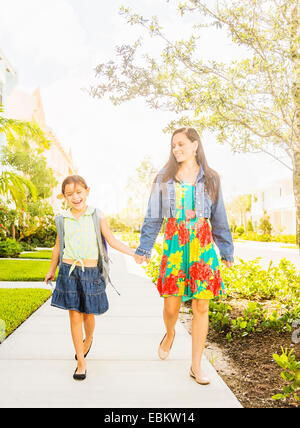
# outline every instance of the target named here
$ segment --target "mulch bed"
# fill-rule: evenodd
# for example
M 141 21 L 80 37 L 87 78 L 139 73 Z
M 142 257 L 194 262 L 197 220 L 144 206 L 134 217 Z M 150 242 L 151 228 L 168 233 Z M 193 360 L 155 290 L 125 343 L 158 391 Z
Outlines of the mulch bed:
M 234 337 L 233 342 L 228 342 L 224 334 L 217 332 L 211 327 L 208 334 L 205 355 L 213 364 L 218 373 L 233 392 L 244 408 L 296 408 L 291 402 L 272 400 L 272 396 L 282 392 L 282 388 L 285 382 L 280 375 L 282 370 L 273 359 L 272 355 L 275 353 L 281 355 L 281 346 L 289 350 L 294 349 L 297 361 L 300 361 L 300 343 L 296 345 L 292 343 L 292 333 L 278 333 L 272 330 L 261 333 L 256 333 L 240 338 Z M 191 334 L 191 327 L 192 315 L 186 312 L 190 308 L 189 301 L 183 305 L 184 313 L 181 313 L 180 318 L 187 329 Z

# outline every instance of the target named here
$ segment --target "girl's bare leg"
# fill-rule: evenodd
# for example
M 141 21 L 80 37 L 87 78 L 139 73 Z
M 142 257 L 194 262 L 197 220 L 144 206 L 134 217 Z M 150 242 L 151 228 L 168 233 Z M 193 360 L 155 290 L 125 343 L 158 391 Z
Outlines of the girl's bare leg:
M 192 326 L 192 367 L 193 371 L 197 376 L 201 376 L 201 361 L 206 341 L 208 331 L 209 321 L 208 313 L 209 309 L 209 300 L 199 300 L 193 299 L 192 304 L 193 315 Z
M 88 351 L 91 345 L 93 339 L 93 335 L 95 327 L 95 316 L 92 314 L 84 314 L 83 318 L 85 334 L 84 350 L 84 354 L 86 354 Z
M 166 352 L 168 352 L 172 344 L 174 338 L 175 326 L 178 319 L 179 312 L 181 305 L 181 297 L 172 296 L 164 298 L 164 308 L 163 315 L 164 321 L 166 328 L 166 336 L 163 341 L 161 345 L 161 349 Z
M 71 331 L 73 341 L 77 357 L 77 363 L 78 361 L 77 368 L 78 366 L 77 374 L 85 374 L 86 364 L 84 357 L 83 334 L 83 314 L 76 311 L 69 311 Z

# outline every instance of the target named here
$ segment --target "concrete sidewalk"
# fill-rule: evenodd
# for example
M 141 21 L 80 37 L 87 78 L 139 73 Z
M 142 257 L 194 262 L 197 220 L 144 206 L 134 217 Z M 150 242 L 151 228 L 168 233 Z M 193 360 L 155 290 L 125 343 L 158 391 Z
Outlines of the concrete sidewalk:
M 96 318 L 96 327 L 93 346 L 87 358 L 88 367 L 87 378 L 85 382 L 75 382 L 72 377 L 76 365 L 67 312 L 50 306 L 50 301 L 37 311 L 0 345 L 0 407 L 48 407 L 153 408 L 210 408 L 223 407 L 238 408 L 242 406 L 205 357 L 203 366 L 211 380 L 211 384 L 207 386 L 198 385 L 189 375 L 191 352 L 191 337 L 179 320 L 176 327 L 176 337 L 169 358 L 163 362 L 158 358 L 157 349 L 165 331 L 162 316 L 163 300 L 159 296 L 155 287 L 145 274 L 141 266 L 135 264 L 132 258 L 110 250 L 110 255 L 113 261 L 111 274 L 112 280 L 120 292 L 119 297 L 110 285 L 107 290 L 111 309 L 105 314 Z

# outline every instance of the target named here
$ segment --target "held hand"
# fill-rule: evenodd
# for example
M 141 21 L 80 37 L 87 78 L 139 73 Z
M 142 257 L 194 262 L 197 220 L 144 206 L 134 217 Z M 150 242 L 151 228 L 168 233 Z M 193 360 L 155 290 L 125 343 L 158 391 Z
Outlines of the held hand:
M 135 258 L 136 263 L 141 264 L 145 261 L 148 264 L 150 260 L 150 258 L 148 258 L 145 256 L 141 256 L 135 253 L 134 256 L 134 260 Z
M 48 281 L 51 280 L 49 281 L 54 281 L 55 273 L 49 272 L 48 272 L 45 278 L 44 282 L 48 285 Z
M 233 265 L 234 264 L 233 261 L 227 261 L 223 259 L 222 261 L 226 266 L 227 268 L 231 268 Z
M 135 253 L 134 256 L 135 261 L 138 265 L 139 264 L 143 263 L 144 259 L 144 257 L 139 255 Z

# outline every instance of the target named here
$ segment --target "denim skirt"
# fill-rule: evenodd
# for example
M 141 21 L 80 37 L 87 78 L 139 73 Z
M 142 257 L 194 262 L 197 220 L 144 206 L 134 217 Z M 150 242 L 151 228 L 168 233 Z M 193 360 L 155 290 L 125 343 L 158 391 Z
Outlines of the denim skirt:
M 74 310 L 82 313 L 99 315 L 107 311 L 109 307 L 106 291 L 106 286 L 104 278 L 98 267 L 84 267 L 84 272 L 81 266 L 76 266 L 69 277 L 71 265 L 66 263 L 61 263 L 56 283 L 55 289 L 52 295 L 51 305 L 66 310 Z

